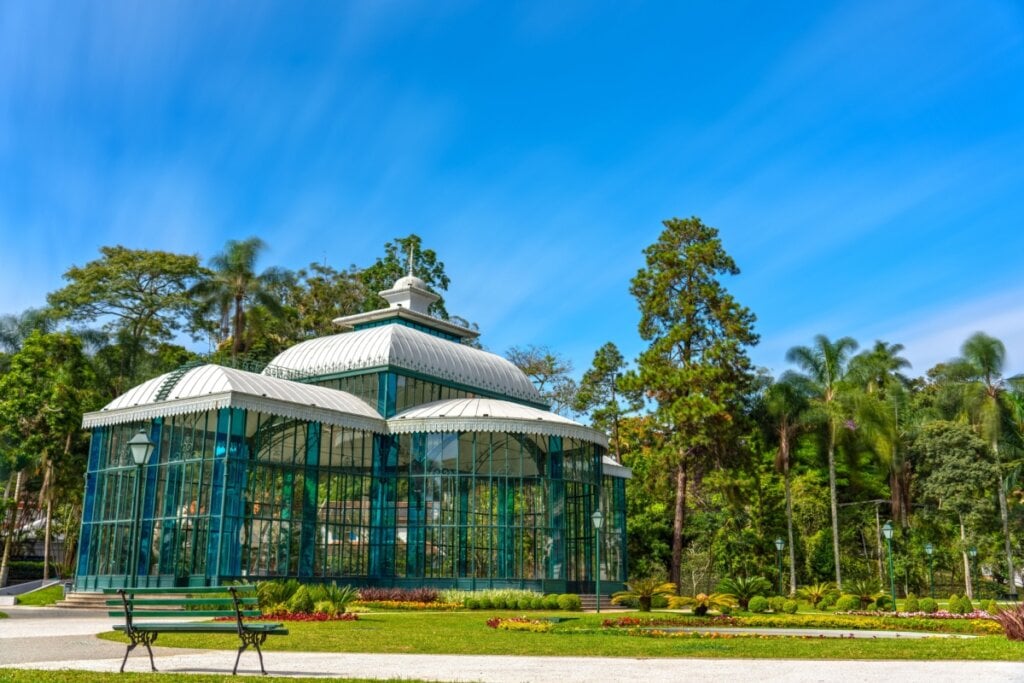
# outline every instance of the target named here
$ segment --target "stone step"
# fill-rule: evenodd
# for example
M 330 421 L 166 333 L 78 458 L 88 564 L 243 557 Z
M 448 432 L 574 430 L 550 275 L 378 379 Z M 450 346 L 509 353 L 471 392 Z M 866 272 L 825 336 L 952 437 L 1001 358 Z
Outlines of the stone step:
M 56 607 L 75 609 L 106 610 L 105 600 L 115 596 L 107 596 L 102 593 L 94 592 L 70 592 L 65 595 L 64 599 L 55 603 Z
M 610 595 L 602 594 L 600 597 L 600 608 L 602 612 L 609 611 L 617 611 L 628 610 L 629 607 L 612 604 Z M 582 609 L 585 611 L 596 611 L 597 607 L 597 596 L 593 594 L 580 594 Z

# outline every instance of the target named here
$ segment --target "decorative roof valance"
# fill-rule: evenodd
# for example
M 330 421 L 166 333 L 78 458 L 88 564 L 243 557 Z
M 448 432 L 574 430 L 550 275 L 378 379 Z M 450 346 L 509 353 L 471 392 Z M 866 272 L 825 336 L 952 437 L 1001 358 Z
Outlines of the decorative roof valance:
M 607 437 L 601 432 L 577 423 L 559 415 L 512 402 L 483 398 L 469 398 L 438 401 L 414 407 L 388 420 L 388 428 L 390 433 L 437 432 L 460 432 L 487 431 L 547 435 L 578 439 L 607 447 Z

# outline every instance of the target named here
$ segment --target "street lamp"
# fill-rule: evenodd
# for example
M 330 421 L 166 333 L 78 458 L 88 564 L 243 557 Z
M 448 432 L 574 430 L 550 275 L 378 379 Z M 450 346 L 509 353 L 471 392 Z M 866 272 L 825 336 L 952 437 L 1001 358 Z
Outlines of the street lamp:
M 601 545 L 600 538 L 600 531 L 602 527 L 604 519 L 600 510 L 596 510 L 591 517 L 595 533 L 596 567 L 595 577 L 596 607 L 598 615 L 601 609 L 600 578 L 601 569 L 600 560 L 600 549 Z
M 134 527 L 132 535 L 133 551 L 131 555 L 131 587 L 137 587 L 140 548 L 142 506 L 140 500 L 143 468 L 155 448 L 155 444 L 150 440 L 145 429 L 141 429 L 129 440 L 128 444 L 133 460 L 137 467 L 135 482 L 135 491 L 133 499 L 133 516 L 132 520 Z
M 933 544 L 929 542 L 925 544 L 924 548 L 928 558 L 929 570 L 930 597 L 934 600 L 934 592 L 933 569 L 932 565 L 934 548 Z
M 777 552 L 778 582 L 778 594 L 782 596 L 782 572 L 781 553 L 785 545 L 784 541 L 781 537 L 777 537 L 774 542 Z
M 977 564 L 976 560 L 978 551 L 976 547 L 971 547 L 969 550 L 969 554 L 971 558 L 972 571 L 971 584 L 971 598 L 974 598 L 977 569 Z
M 893 611 L 896 612 L 896 595 L 893 564 L 892 545 L 893 528 L 890 520 L 882 526 L 882 533 L 886 540 L 887 544 L 889 563 L 889 572 L 891 592 L 893 604 Z

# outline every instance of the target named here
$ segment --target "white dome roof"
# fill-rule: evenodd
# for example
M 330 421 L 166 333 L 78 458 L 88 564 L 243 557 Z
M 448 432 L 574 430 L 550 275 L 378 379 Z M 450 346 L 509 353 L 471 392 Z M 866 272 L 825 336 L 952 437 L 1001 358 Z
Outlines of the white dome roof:
M 580 439 L 607 447 L 607 437 L 603 433 L 575 422 L 558 414 L 511 402 L 485 398 L 468 398 L 438 401 L 410 408 L 387 421 L 390 433 L 489 431 L 549 435 Z
M 86 428 L 146 420 L 161 416 L 177 415 L 227 407 L 245 408 L 296 419 L 311 420 L 383 433 L 387 427 L 376 411 L 359 398 L 345 392 L 276 378 L 210 364 L 189 369 L 175 380 L 169 372 L 137 386 L 115 399 L 99 411 L 86 414 L 82 425 Z M 161 400 L 160 392 L 168 380 L 174 384 Z
M 522 371 L 509 361 L 497 355 L 430 335 L 404 325 L 390 324 L 303 342 L 281 353 L 268 366 L 262 374 L 286 377 L 296 375 L 321 376 L 352 371 L 390 366 L 412 371 L 490 393 L 540 404 L 544 402 L 538 391 Z
M 413 275 L 408 275 L 399 279 L 393 284 L 392 289 L 402 289 L 414 287 L 430 291 L 429 288 L 423 280 Z

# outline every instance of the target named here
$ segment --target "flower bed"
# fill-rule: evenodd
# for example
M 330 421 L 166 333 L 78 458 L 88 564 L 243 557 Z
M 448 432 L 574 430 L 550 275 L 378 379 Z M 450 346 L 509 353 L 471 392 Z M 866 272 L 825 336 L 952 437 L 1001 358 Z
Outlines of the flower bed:
M 320 612 L 305 613 L 284 611 L 277 611 L 263 614 L 259 617 L 253 618 L 245 618 L 244 621 L 251 621 L 255 622 L 266 621 L 311 622 L 338 621 L 354 621 L 358 620 L 358 615 L 353 613 L 339 613 L 331 614 Z M 235 621 L 235 617 L 220 617 L 213 620 L 216 621 Z
M 376 610 L 401 611 L 419 611 L 423 610 L 436 611 L 450 611 L 461 609 L 462 605 L 454 603 L 432 602 L 421 602 L 394 600 L 381 600 L 369 601 L 361 600 L 353 603 L 353 606 Z
M 938 617 L 911 613 L 895 618 L 890 614 L 873 612 L 860 614 L 810 615 L 770 615 L 691 617 L 656 617 L 642 618 L 627 616 L 605 620 L 601 625 L 606 629 L 647 629 L 671 626 L 705 627 L 798 628 L 811 628 L 853 630 L 908 630 L 928 632 L 976 634 L 980 635 L 999 634 L 1002 630 L 999 624 L 987 617 L 973 617 L 969 615 L 951 615 Z
M 533 620 L 525 617 L 505 618 L 501 618 L 495 617 L 486 621 L 488 627 L 501 630 L 530 632 L 541 633 L 549 632 L 553 629 L 554 625 L 551 621 Z

